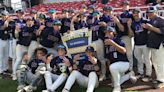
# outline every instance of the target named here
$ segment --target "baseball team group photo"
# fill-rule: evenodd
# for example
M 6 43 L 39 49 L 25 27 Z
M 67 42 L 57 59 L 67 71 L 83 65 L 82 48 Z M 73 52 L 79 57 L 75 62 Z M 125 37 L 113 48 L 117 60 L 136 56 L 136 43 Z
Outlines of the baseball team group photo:
M 1 0 L 0 3 L 0 92 L 164 92 L 164 0 Z

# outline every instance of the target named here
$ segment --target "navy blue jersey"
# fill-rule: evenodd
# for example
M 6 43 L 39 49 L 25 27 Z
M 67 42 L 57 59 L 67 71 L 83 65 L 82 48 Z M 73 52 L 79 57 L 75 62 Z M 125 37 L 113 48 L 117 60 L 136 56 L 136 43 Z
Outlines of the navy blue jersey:
M 88 15 L 87 24 L 88 29 L 91 29 L 92 31 L 92 41 L 94 41 L 98 40 L 98 36 L 99 24 L 98 25 L 99 20 L 97 19 L 96 18 L 93 22 L 93 16 L 90 15 L 89 17 Z
M 38 59 L 35 59 L 31 60 L 28 64 L 29 69 L 30 68 L 32 73 L 35 74 L 35 71 L 38 67 L 40 63 L 44 63 L 44 61 Z
M 45 27 L 44 30 L 41 31 L 40 38 L 40 44 L 45 47 L 49 48 L 53 48 L 55 44 L 57 44 L 61 41 L 61 37 L 59 32 L 55 31 L 53 27 Z
M 97 60 L 97 64 L 95 65 L 90 62 L 92 61 L 89 61 L 89 59 L 86 55 L 85 58 L 79 61 L 77 62 L 79 62 L 78 65 L 79 71 L 84 75 L 88 77 L 89 73 L 94 71 L 95 72 L 99 72 L 95 70 L 95 66 L 98 66 L 100 69 L 100 65 L 101 65 L 99 60 Z
M 15 21 L 10 21 L 8 25 L 7 29 L 10 35 L 10 39 L 16 39 L 15 34 L 15 23 L 16 25 Z
M 60 70 L 59 64 L 64 63 L 63 59 L 62 59 L 58 56 L 54 58 L 53 58 L 51 62 L 50 61 L 50 66 L 52 69 L 52 71 L 50 72 L 57 74 L 61 74 L 62 72 Z M 73 60 L 67 56 L 65 57 L 70 61 L 71 67 L 73 63 Z M 68 73 L 69 75 L 70 72 L 67 66 L 66 73 Z
M 24 20 L 18 19 L 14 19 L 16 23 L 26 24 L 26 21 Z
M 148 21 L 142 18 L 141 17 L 140 21 L 133 21 L 131 27 L 134 33 L 134 37 L 135 45 L 146 45 L 147 44 L 148 34 L 148 30 L 147 30 L 141 27 L 143 26 L 140 26 L 144 23 L 147 23 Z
M 62 20 L 61 18 L 61 23 L 62 23 L 61 27 L 61 31 L 59 32 L 63 33 L 68 32 L 66 31 L 70 30 L 71 19 L 69 18 L 63 18 Z
M 103 14 L 101 18 L 100 16 L 100 21 L 103 22 L 108 23 L 110 21 L 110 17 L 106 15 Z
M 84 21 L 80 21 L 78 22 L 74 22 L 74 29 L 77 30 L 83 28 L 85 28 L 87 25 L 88 24 Z
M 45 22 L 45 26 L 52 27 L 53 27 L 53 23 L 54 19 L 49 17 L 47 18 L 46 18 Z
M 108 25 L 107 26 L 113 27 L 116 31 L 118 33 L 120 31 L 117 25 L 111 17 L 106 15 L 102 15 L 104 16 L 100 17 L 100 21 L 103 22 L 104 22 Z M 101 32 L 101 31 L 100 30 L 100 32 Z M 103 34 L 103 33 L 102 32 L 102 34 Z M 105 37 L 105 36 L 104 35 L 104 37 Z
M 0 39 L 5 40 L 9 39 L 9 33 L 7 29 L 7 28 L 4 27 L 4 22 L 6 21 L 0 20 Z
M 32 41 L 37 41 L 37 33 L 36 35 L 37 30 L 36 25 L 34 25 L 30 28 L 33 30 L 32 37 Z
M 127 53 L 123 54 L 117 51 L 115 47 L 111 46 L 105 46 L 105 52 L 106 58 L 108 58 L 111 62 L 112 63 L 120 61 L 127 62 L 128 62 L 128 60 L 126 54 Z M 112 39 L 114 42 L 123 47 L 125 47 L 125 46 L 124 42 L 120 40 L 120 39 L 115 37 L 115 38 Z
M 162 34 L 161 34 L 151 31 L 150 32 L 148 36 L 148 39 L 147 46 L 151 48 L 159 49 L 160 46 L 164 40 L 164 18 L 163 18 L 159 16 L 158 16 L 152 20 L 149 21 L 150 24 L 157 28 L 159 28 Z
M 29 46 L 32 40 L 33 31 L 34 31 L 33 27 L 29 27 L 25 26 L 22 28 L 21 27 L 21 31 L 19 33 L 19 37 L 17 43 L 21 45 L 28 46 Z
M 127 35 L 128 35 L 128 27 L 127 22 L 130 18 L 133 19 L 133 18 L 132 14 L 128 11 L 124 11 L 120 16 L 119 19 L 121 23 L 124 27 L 124 32 L 119 31 L 118 34 L 119 38 L 120 37 Z

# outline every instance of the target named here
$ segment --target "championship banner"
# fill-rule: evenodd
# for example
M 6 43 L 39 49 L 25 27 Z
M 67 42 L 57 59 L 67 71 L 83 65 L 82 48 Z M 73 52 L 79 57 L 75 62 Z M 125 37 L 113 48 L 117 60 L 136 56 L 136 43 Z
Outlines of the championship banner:
M 73 56 L 77 54 L 81 54 L 80 55 L 83 56 L 82 54 L 84 54 L 86 47 L 91 44 L 92 38 L 92 31 L 89 31 L 88 28 L 83 28 L 85 29 L 81 29 L 73 31 L 72 31 L 69 33 L 64 34 L 61 38 L 62 38 L 63 44 L 66 46 L 67 50 L 67 54 L 72 57 Z

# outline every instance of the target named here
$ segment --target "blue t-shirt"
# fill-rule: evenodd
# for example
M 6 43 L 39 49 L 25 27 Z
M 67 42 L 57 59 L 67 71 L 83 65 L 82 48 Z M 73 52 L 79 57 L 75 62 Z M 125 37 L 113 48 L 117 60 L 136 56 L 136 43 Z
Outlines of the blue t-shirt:
M 155 27 L 160 29 L 161 33 L 161 34 L 151 31 L 148 32 L 150 32 L 148 36 L 148 39 L 147 46 L 151 48 L 159 49 L 160 46 L 164 40 L 164 18 L 159 16 L 158 16 L 152 20 L 149 21 L 149 23 Z
M 44 61 L 38 59 L 35 59 L 31 60 L 28 64 L 29 69 L 30 68 L 32 73 L 35 74 L 35 71 L 38 67 L 40 63 L 44 63 Z
M 89 59 L 86 55 L 85 58 L 77 62 L 80 62 L 78 64 L 78 68 L 80 72 L 84 75 L 88 77 L 89 73 L 95 71 L 93 72 L 98 72 L 95 70 L 95 66 L 98 66 L 100 70 L 101 66 L 100 62 L 101 61 L 97 60 L 97 64 L 95 65 L 90 62 L 92 61 L 89 61 Z
M 61 63 L 65 63 L 63 62 L 63 58 L 62 60 L 58 55 L 57 57 L 53 58 L 51 62 L 50 61 L 50 66 L 52 69 L 52 71 L 50 72 L 57 74 L 61 74 L 62 72 L 60 70 L 59 64 Z M 70 61 L 71 67 L 73 63 L 73 60 L 67 56 L 65 57 Z M 67 66 L 66 73 L 69 74 L 70 72 L 68 68 Z
M 3 27 L 5 22 L 6 21 L 0 20 L 0 39 L 5 40 L 9 39 L 9 30 L 6 30 L 8 29 Z
M 128 11 L 125 11 L 120 15 L 119 19 L 121 23 L 124 27 L 124 32 L 118 31 L 118 36 L 120 37 L 128 35 L 128 27 L 127 23 L 130 18 L 133 19 L 133 18 L 132 14 Z
M 19 33 L 19 37 L 17 43 L 21 45 L 28 46 L 29 46 L 32 40 L 33 31 L 34 31 L 33 27 L 29 27 L 25 26 L 22 28 L 21 27 L 21 31 Z
M 123 54 L 117 51 L 115 47 L 111 46 L 105 46 L 105 57 L 109 59 L 111 62 L 112 63 L 120 61 L 127 62 L 128 62 L 128 60 L 126 54 L 127 53 Z M 125 46 L 124 42 L 119 39 L 121 38 L 116 38 L 115 36 L 112 40 L 119 45 L 123 47 L 125 47 Z
M 70 31 L 71 19 L 69 18 L 64 18 L 62 19 L 61 20 L 61 24 L 62 22 L 60 33 L 64 33 L 68 31 L 69 29 Z
M 98 40 L 99 36 L 98 38 L 99 33 L 98 35 L 99 31 L 98 33 L 99 29 L 99 23 L 98 25 L 99 20 L 97 19 L 96 19 L 93 21 L 92 22 L 93 16 L 91 15 L 89 15 L 87 19 L 87 25 L 88 29 L 91 29 L 92 31 L 92 41 L 94 41 Z
M 55 44 L 57 44 L 61 41 L 61 37 L 59 32 L 55 31 L 53 27 L 45 27 L 44 30 L 41 31 L 40 38 L 40 44 L 45 47 L 49 48 L 53 48 Z
M 140 21 L 134 21 L 132 22 L 132 26 L 131 27 L 134 33 L 134 39 L 135 45 L 146 45 L 147 44 L 148 34 L 148 30 L 147 30 L 141 27 L 143 26 L 140 26 L 144 23 L 147 23 L 148 21 L 142 18 L 141 17 Z

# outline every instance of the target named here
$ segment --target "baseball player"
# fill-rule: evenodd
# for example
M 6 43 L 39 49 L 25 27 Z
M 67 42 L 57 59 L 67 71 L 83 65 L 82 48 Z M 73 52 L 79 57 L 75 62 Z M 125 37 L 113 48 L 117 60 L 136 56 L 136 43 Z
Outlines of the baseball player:
M 137 80 L 136 77 L 132 76 L 134 75 L 134 72 L 130 72 L 126 74 L 124 73 L 127 72 L 129 69 L 130 65 L 127 58 L 126 53 L 125 45 L 123 41 L 122 41 L 117 37 L 115 37 L 116 32 L 112 27 L 108 26 L 106 31 L 105 32 L 106 38 L 104 42 L 106 46 L 105 46 L 106 51 L 108 51 L 108 59 L 110 60 L 110 64 L 109 69 L 112 77 L 113 85 L 114 87 L 113 92 L 121 92 L 121 84 L 130 79 L 132 79 L 133 84 Z
M 72 70 L 72 63 L 73 63 L 72 59 L 71 59 L 67 56 L 66 55 L 67 52 L 66 49 L 64 45 L 59 45 L 57 50 L 59 55 L 60 56 L 58 56 L 54 58 L 53 57 L 51 54 L 49 57 L 48 57 L 46 65 L 47 65 L 47 70 L 44 76 L 45 77 L 46 85 L 47 90 L 43 90 L 42 92 L 54 92 L 59 86 L 65 82 L 69 74 Z
M 60 33 L 64 33 L 70 31 L 70 27 L 71 21 L 70 16 L 68 14 L 68 10 L 64 10 L 63 15 L 63 17 L 61 19 L 61 24 L 62 22 Z
M 138 77 L 141 77 L 143 81 L 147 82 L 151 81 L 152 77 L 151 79 L 152 69 L 152 64 L 150 58 L 150 49 L 146 47 L 148 36 L 148 30 L 143 28 L 142 25 L 143 24 L 147 23 L 149 22 L 145 19 L 141 17 L 140 9 L 139 8 L 135 8 L 133 11 L 133 16 L 134 20 L 133 21 L 131 20 L 128 21 L 128 25 L 129 31 L 131 31 L 130 35 L 133 36 L 134 36 L 134 40 L 135 44 L 134 54 L 138 62 L 137 61 Z M 144 63 L 146 67 L 146 76 L 144 76 Z
M 94 48 L 90 46 L 88 46 L 85 51 L 86 55 L 84 59 L 80 61 L 78 61 L 79 59 L 79 55 L 74 56 L 74 61 L 75 65 L 74 63 L 73 68 L 74 69 L 68 78 L 66 83 L 62 92 L 70 92 L 71 90 L 71 88 L 75 82 L 75 81 L 81 86 L 87 88 L 86 92 L 93 92 L 96 87 L 98 87 L 99 83 L 98 78 L 101 64 L 100 66 L 99 61 L 95 56 L 94 58 Z
M 18 92 L 25 92 L 23 91 L 32 92 L 34 89 L 35 91 L 37 86 L 42 84 L 43 74 L 44 74 L 46 70 L 45 63 L 46 58 L 47 50 L 43 48 L 38 48 L 35 50 L 35 54 L 33 55 L 35 55 L 34 59 L 30 60 L 27 52 L 25 53 L 24 54 L 22 61 L 18 68 L 17 73 L 18 82 L 18 86 L 17 88 Z M 26 86 L 26 84 L 29 84 L 29 86 Z
M 16 51 L 16 61 L 13 68 L 13 80 L 16 80 L 16 71 L 18 67 L 18 66 L 20 63 L 24 52 L 28 52 L 28 49 L 30 44 L 32 40 L 33 30 L 34 32 L 33 26 L 32 28 L 33 24 L 33 20 L 30 18 L 29 17 L 26 21 L 26 25 L 22 24 L 17 24 L 16 27 L 15 35 L 18 40 L 17 42 Z M 33 55 L 29 55 L 30 57 Z
M 87 9 L 87 6 L 84 4 L 81 5 L 79 11 L 80 9 L 80 13 L 86 13 Z
M 9 57 L 12 58 L 12 69 L 14 66 L 15 61 L 16 63 L 16 45 L 17 41 L 15 35 L 15 21 L 12 19 L 11 19 L 8 24 L 7 31 L 8 29 L 10 37 L 9 44 Z
M 72 17 L 71 24 L 71 30 L 77 30 L 82 28 L 86 28 L 87 24 L 86 21 L 86 17 L 87 17 L 86 13 L 79 13 L 77 14 Z
M 119 20 L 113 13 L 114 11 L 113 12 L 113 7 L 111 6 L 105 6 L 103 9 L 103 14 L 100 18 L 100 22 L 101 20 L 100 25 L 102 21 L 103 22 L 104 22 L 108 25 L 106 26 L 110 26 L 114 28 L 117 32 L 123 29 L 123 25 L 121 24 Z
M 132 18 L 132 15 L 129 10 L 129 1 L 124 1 L 123 4 L 123 13 L 121 14 L 119 18 L 120 22 L 123 26 L 123 28 L 119 30 L 117 35 L 122 39 L 120 40 L 124 41 L 126 50 L 128 51 L 126 52 L 127 54 L 128 59 L 130 63 L 130 70 L 133 70 L 133 52 L 132 54 L 133 50 L 133 39 L 132 41 L 133 38 L 129 36 L 129 32 L 127 24 L 127 21 Z
M 87 26 L 91 31 L 92 29 L 92 43 L 96 50 L 97 56 L 100 61 L 101 59 L 100 63 L 101 61 L 102 67 L 101 66 L 102 69 L 102 74 L 100 78 L 100 81 L 102 81 L 106 78 L 105 77 L 106 72 L 105 65 L 104 50 L 102 50 L 104 47 L 103 42 L 99 37 L 99 31 L 98 33 L 99 29 L 99 23 L 98 25 L 99 21 L 99 12 L 94 10 L 94 6 L 90 6 L 89 8 L 91 8 L 90 10 L 90 12 L 92 8 L 92 10 L 94 12 L 90 13 L 90 14 L 87 18 Z
M 164 70 L 163 72 L 164 66 L 164 62 L 162 62 L 163 60 L 164 52 L 164 48 L 162 43 L 164 40 L 164 18 L 157 15 L 157 8 L 152 6 L 148 8 L 147 12 L 148 18 L 149 16 L 150 21 L 149 23 L 145 23 L 143 26 L 142 24 L 143 28 L 148 29 L 150 33 L 149 34 L 148 36 L 147 47 L 149 47 L 151 51 L 151 55 L 152 61 L 155 71 L 157 78 L 156 76 L 156 81 L 154 81 L 154 87 L 157 88 L 163 88 L 164 86 Z
M 60 44 L 61 39 L 59 31 L 61 26 L 61 22 L 58 20 L 54 20 L 53 23 L 53 27 L 45 26 L 46 25 L 41 25 L 39 29 L 38 28 L 38 33 L 40 37 L 40 47 L 43 47 L 47 49 L 48 51 L 48 53 L 52 53 L 55 57 L 58 56 L 57 52 L 56 48 L 57 50 L 57 45 Z
M 1 42 L 0 49 L 0 75 L 3 75 L 3 72 L 7 71 L 8 67 L 8 59 L 9 55 L 8 51 L 9 47 L 9 31 L 7 29 L 8 25 L 8 21 L 7 17 L 8 17 L 6 13 L 1 13 L 0 18 L 1 18 L 0 21 L 0 44 Z

